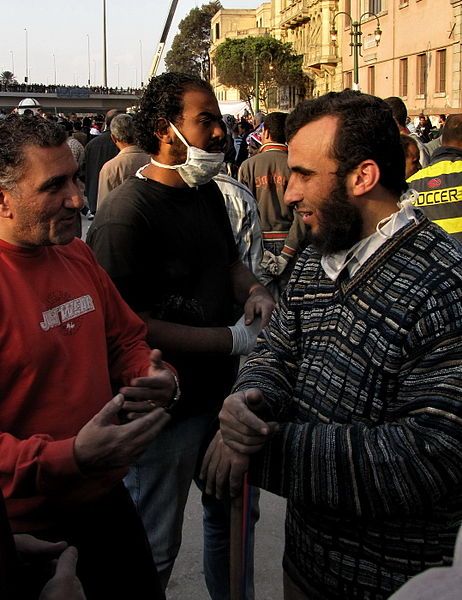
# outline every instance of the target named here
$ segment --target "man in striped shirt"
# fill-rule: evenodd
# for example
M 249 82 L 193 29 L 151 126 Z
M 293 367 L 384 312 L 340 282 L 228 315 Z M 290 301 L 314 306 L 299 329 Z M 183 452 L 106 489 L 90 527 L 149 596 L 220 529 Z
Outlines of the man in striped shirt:
M 221 495 L 228 484 L 233 494 L 239 489 L 242 473 L 248 470 L 249 482 L 287 498 L 286 535 L 283 565 L 285 600 L 385 600 L 408 579 L 427 568 L 451 564 L 457 531 L 462 519 L 462 257 L 460 244 L 413 207 L 406 191 L 403 149 L 390 109 L 381 99 L 348 90 L 303 102 L 289 116 L 287 126 L 291 175 L 284 200 L 306 224 L 311 243 L 298 259 L 284 294 L 238 377 L 233 393 L 226 399 L 220 412 L 221 438 L 202 466 L 208 489 Z

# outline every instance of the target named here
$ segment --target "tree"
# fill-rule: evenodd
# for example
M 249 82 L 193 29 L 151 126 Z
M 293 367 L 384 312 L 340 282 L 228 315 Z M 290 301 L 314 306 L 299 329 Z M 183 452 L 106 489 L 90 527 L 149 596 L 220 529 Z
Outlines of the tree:
M 221 7 L 219 0 L 216 0 L 197 8 L 192 9 L 186 17 L 179 23 L 179 31 L 173 40 L 171 48 L 167 54 L 165 60 L 166 67 L 168 72 L 177 71 L 193 74 L 209 81 L 210 76 L 210 69 L 209 50 L 211 41 L 210 30 L 210 22 L 212 18 Z
M 222 84 L 239 90 L 242 98 L 247 100 L 251 105 L 251 99 L 256 97 L 256 69 L 258 60 L 259 80 L 259 97 L 267 110 L 268 104 L 268 96 L 270 91 L 280 87 L 295 86 L 304 91 L 306 78 L 302 70 L 302 56 L 296 55 L 291 44 L 282 42 L 270 36 L 254 37 L 250 36 L 245 38 L 228 39 L 218 46 L 214 59 L 218 78 Z
M 0 82 L 2 86 L 2 88 L 6 91 L 10 85 L 16 84 L 18 82 L 17 81 L 14 75 L 11 71 L 5 71 L 1 72 L 0 75 Z

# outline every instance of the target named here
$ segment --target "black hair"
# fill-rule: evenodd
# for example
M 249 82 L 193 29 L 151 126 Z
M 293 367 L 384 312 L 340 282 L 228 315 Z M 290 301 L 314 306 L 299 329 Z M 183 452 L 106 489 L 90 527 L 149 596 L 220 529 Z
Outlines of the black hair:
M 269 134 L 273 142 L 282 143 L 282 144 L 286 142 L 285 126 L 287 118 L 287 114 L 282 112 L 272 112 L 265 117 L 264 122 L 264 128 Z
M 405 179 L 405 161 L 398 128 L 393 118 L 391 110 L 387 103 L 382 99 L 356 91 L 346 90 L 342 92 L 331 92 L 318 98 L 304 101 L 296 107 L 287 120 L 286 131 L 288 142 L 305 125 L 326 116 L 332 116 L 339 119 L 331 150 L 332 156 L 338 163 L 337 176 L 343 178 L 365 160 L 369 159 L 375 161 L 380 171 L 380 184 L 393 193 L 399 195 L 408 188 Z
M 25 168 L 25 156 L 24 151 L 27 146 L 38 146 L 42 148 L 58 147 L 65 143 L 68 136 L 63 127 L 40 116 L 21 116 L 12 113 L 6 119 L 0 120 L 0 187 L 6 190 L 11 190 L 22 176 Z
M 214 94 L 213 90 L 209 83 L 195 76 L 183 73 L 169 72 L 152 78 L 146 88 L 140 102 L 139 108 L 134 115 L 135 137 L 138 144 L 144 151 L 150 154 L 157 154 L 159 150 L 159 141 L 155 134 L 157 132 L 160 118 L 176 124 L 183 112 L 183 99 L 185 92 L 194 89 L 202 90 Z
M 459 148 L 462 144 L 462 114 L 451 114 L 447 119 L 444 126 L 441 140 L 443 145 L 451 146 L 453 144 Z
M 402 99 L 398 97 L 389 97 L 384 100 L 390 108 L 393 116 L 397 122 L 400 126 L 405 127 L 408 114 L 406 106 Z

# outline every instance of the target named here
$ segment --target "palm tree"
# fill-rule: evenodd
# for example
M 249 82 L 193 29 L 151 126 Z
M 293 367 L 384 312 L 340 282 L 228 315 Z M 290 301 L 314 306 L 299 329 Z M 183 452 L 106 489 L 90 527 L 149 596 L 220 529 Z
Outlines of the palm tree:
M 4 90 L 7 91 L 8 87 L 13 84 L 14 84 L 18 83 L 14 75 L 11 71 L 6 70 L 1 73 L 0 74 L 0 82 Z

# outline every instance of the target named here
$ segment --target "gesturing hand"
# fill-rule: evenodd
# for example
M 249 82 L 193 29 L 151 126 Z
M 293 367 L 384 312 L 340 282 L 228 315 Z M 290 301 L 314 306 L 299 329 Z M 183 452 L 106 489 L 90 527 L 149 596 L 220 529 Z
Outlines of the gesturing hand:
M 249 326 L 257 316 L 261 317 L 261 330 L 268 324 L 275 305 L 274 299 L 264 286 L 258 285 L 251 292 L 244 306 L 245 324 Z
M 145 449 L 171 418 L 162 408 L 154 408 L 148 413 L 144 414 L 134 421 L 118 425 L 116 417 L 124 402 L 123 394 L 118 394 L 103 407 L 78 433 L 74 445 L 74 452 L 75 458 L 82 471 L 96 470 L 129 466 Z
M 144 413 L 151 412 L 155 406 L 169 407 L 177 390 L 177 383 L 171 369 L 166 366 L 162 359 L 161 350 L 153 349 L 150 356 L 150 365 L 147 376 L 132 379 L 129 386 L 122 387 L 119 391 L 125 398 L 123 409 L 128 419 L 132 420 L 141 417 Z

